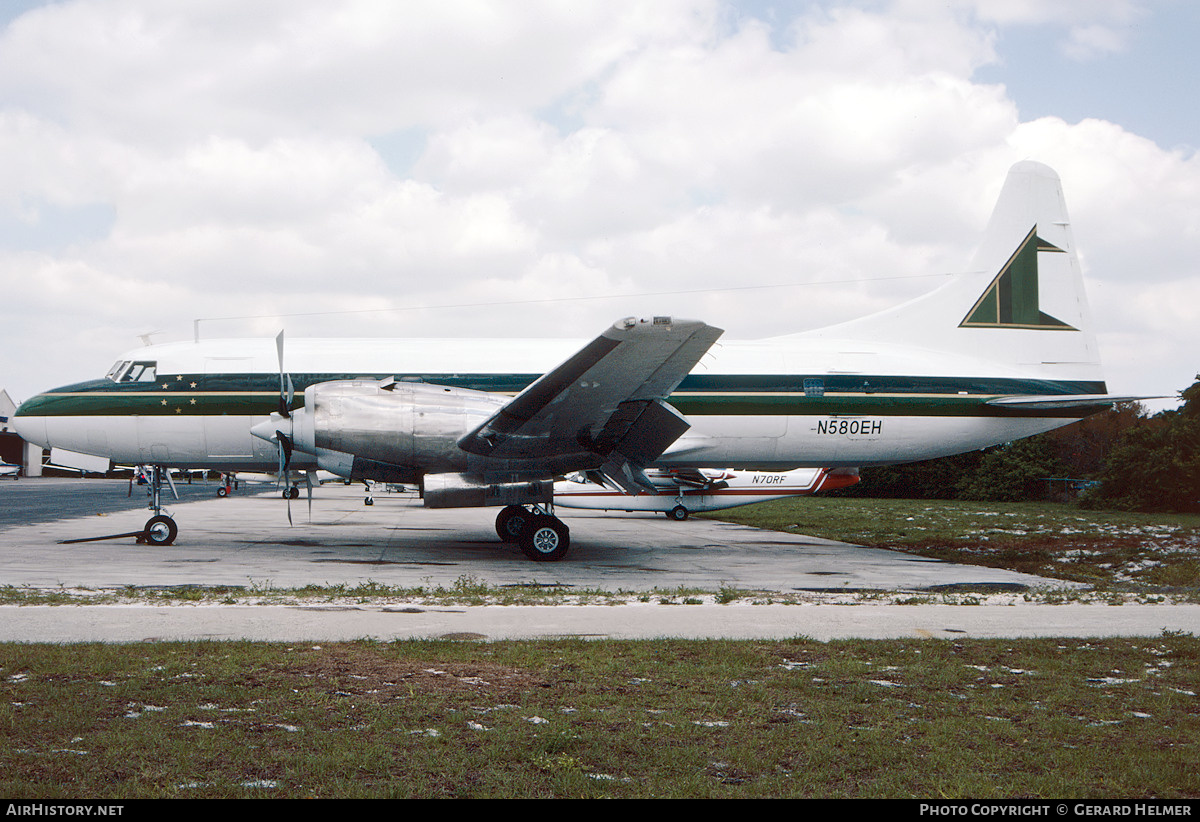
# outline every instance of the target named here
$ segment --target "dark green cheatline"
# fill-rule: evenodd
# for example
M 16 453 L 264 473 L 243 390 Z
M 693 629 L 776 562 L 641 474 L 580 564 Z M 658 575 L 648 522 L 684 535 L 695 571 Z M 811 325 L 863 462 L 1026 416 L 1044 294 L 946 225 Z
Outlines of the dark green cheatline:
M 1062 381 L 994 378 L 902 377 L 883 375 L 694 375 L 687 377 L 669 400 L 684 415 L 848 415 L 907 416 L 1011 416 L 1022 412 L 986 406 L 986 401 L 998 396 L 1104 394 L 1107 386 L 1101 381 Z M 19 408 L 16 416 L 211 415 L 267 415 L 278 407 L 278 374 L 194 375 L 183 374 L 149 384 L 116 384 L 108 380 L 96 380 L 62 387 L 34 397 Z M 368 375 L 320 373 L 291 375 L 296 389 L 294 408 L 303 406 L 303 389 L 312 384 L 340 379 L 382 379 L 387 377 L 499 393 L 516 394 L 539 376 L 530 374 L 470 374 Z M 1037 412 L 1036 416 L 1079 416 L 1077 409 Z

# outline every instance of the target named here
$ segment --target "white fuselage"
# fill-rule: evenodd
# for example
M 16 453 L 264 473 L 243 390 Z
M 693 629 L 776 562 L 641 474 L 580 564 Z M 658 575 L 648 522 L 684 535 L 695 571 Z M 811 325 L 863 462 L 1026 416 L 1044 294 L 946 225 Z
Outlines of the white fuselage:
M 1052 429 L 1083 415 L 1003 413 L 985 406 L 987 400 L 1008 394 L 1045 393 L 1044 384 L 1058 378 L 1052 367 L 1009 368 L 982 359 L 890 345 L 800 337 L 750 342 L 726 342 L 713 349 L 668 400 L 691 422 L 691 428 L 662 455 L 656 466 L 732 467 L 776 470 L 900 463 L 974 450 Z M 48 392 L 23 405 L 13 422 L 26 441 L 110 458 L 116 463 L 241 470 L 272 470 L 279 460 L 274 445 L 250 435 L 251 428 L 266 421 L 279 396 L 277 362 L 272 339 L 252 339 L 163 344 L 128 351 L 121 360 L 154 364 L 138 382 L 93 381 Z M 297 385 L 338 376 L 391 377 L 457 384 L 512 395 L 579 348 L 579 341 L 527 339 L 523 340 L 296 340 L 288 343 L 287 370 Z M 312 456 L 297 452 L 292 468 L 316 468 Z

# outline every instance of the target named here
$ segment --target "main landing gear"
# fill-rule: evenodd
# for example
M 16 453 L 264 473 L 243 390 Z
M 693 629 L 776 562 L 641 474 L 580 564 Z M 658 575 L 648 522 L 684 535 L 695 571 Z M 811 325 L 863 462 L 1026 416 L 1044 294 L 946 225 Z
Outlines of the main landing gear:
M 501 510 L 496 519 L 496 531 L 503 541 L 517 544 L 528 558 L 535 561 L 559 561 L 566 555 L 570 543 L 568 526 L 552 514 L 549 506 L 539 505 L 531 507 L 512 505 Z

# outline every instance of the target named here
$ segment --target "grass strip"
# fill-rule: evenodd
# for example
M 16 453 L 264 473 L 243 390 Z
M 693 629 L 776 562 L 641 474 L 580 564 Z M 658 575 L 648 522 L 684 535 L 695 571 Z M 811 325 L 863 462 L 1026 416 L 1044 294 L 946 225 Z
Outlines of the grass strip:
M 739 641 L 354 642 L 321 645 L 212 642 L 112 645 L 3 645 L 0 649 L 0 793 L 9 798 L 265 797 L 941 797 L 1195 797 L 1200 795 L 1200 698 L 1196 695 L 1200 640 L 1189 635 L 1166 634 L 1152 639 L 1067 640 Z
M 1200 515 L 1147 514 L 1083 510 L 1070 505 L 1047 503 L 987 503 L 952 501 L 812 497 L 790 499 L 733 509 L 703 516 L 755 527 L 813 536 L 872 547 L 891 548 L 947 561 L 1001 568 L 1046 577 L 1087 583 L 1111 590 L 1154 590 L 1194 597 L 1200 590 Z

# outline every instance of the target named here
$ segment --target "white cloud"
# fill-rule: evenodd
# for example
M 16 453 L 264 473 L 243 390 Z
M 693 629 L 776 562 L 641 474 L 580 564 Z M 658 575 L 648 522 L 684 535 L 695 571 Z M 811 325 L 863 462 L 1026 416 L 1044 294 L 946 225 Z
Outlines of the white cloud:
M 580 86 L 662 26 L 686 24 L 689 4 L 664 0 L 647 9 L 603 2 L 560 3 L 532 0 L 512 8 L 485 2 L 387 2 L 360 0 L 334 4 L 304 0 L 245 3 L 223 0 L 162 4 L 140 0 L 77 0 L 34 10 L 10 24 L 0 44 L 0 90 L 45 108 L 55 120 L 119 135 L 133 142 L 189 140 L 198 131 L 266 139 L 288 130 L 364 134 L 385 133 L 420 123 L 447 125 L 468 116 L 546 105 Z
M 1123 33 L 1104 25 L 1071 26 L 1067 40 L 1063 45 L 1063 51 L 1069 58 L 1082 62 L 1110 54 L 1120 53 L 1125 50 L 1126 45 Z
M 1099 317 L 1147 341 L 1168 303 L 1180 346 L 1195 342 L 1196 318 L 1171 290 L 1190 276 L 1200 229 L 1200 169 L 1194 156 L 1168 151 L 1116 123 L 1046 119 L 1022 123 L 1005 87 L 975 80 L 978 68 L 994 64 L 996 31 L 1006 26 L 1047 26 L 1094 57 L 1125 47 L 1123 30 L 1147 11 L 1134 2 L 913 2 L 813 5 L 772 27 L 708 0 L 517 4 L 195 0 L 171 5 L 148 0 L 75 0 L 29 11 L 0 32 L 0 226 L 13 241 L 1 250 L 2 326 L 30 334 L 35 313 L 72 327 L 46 354 L 61 378 L 6 354 L 0 373 L 15 396 L 99 372 L 141 332 L 165 327 L 186 338 L 193 317 L 275 315 L 230 331 L 272 332 L 283 314 L 451 304 L 460 309 L 287 319 L 290 332 L 588 336 L 616 317 L 641 310 L 703 316 L 739 337 L 779 334 L 874 310 L 932 285 L 920 278 L 778 289 L 778 284 L 942 274 L 965 266 L 1009 164 L 1029 156 L 1060 171 L 1089 277 L 1106 288 L 1094 302 Z M 111 213 L 111 224 L 68 225 L 67 210 L 94 206 Z M 1113 386 L 1155 377 L 1121 352 Z M 544 303 L 522 301 L 703 289 L 675 296 Z M 20 243 L 22 225 L 52 231 L 59 218 L 62 243 Z M 1155 301 L 1132 300 L 1120 290 L 1131 278 L 1154 285 Z M 394 164 L 381 137 L 403 133 L 411 157 Z M 1186 354 L 1162 354 L 1178 374 Z
M 898 0 L 894 8 L 901 13 L 913 15 L 936 15 L 952 10 L 967 14 L 982 22 L 1002 26 L 1049 27 L 1061 32 L 1060 50 L 1070 59 L 1082 62 L 1125 51 L 1138 21 L 1148 14 L 1147 4 L 1141 0 L 1023 0 L 953 0 L 948 4 L 938 0 Z

